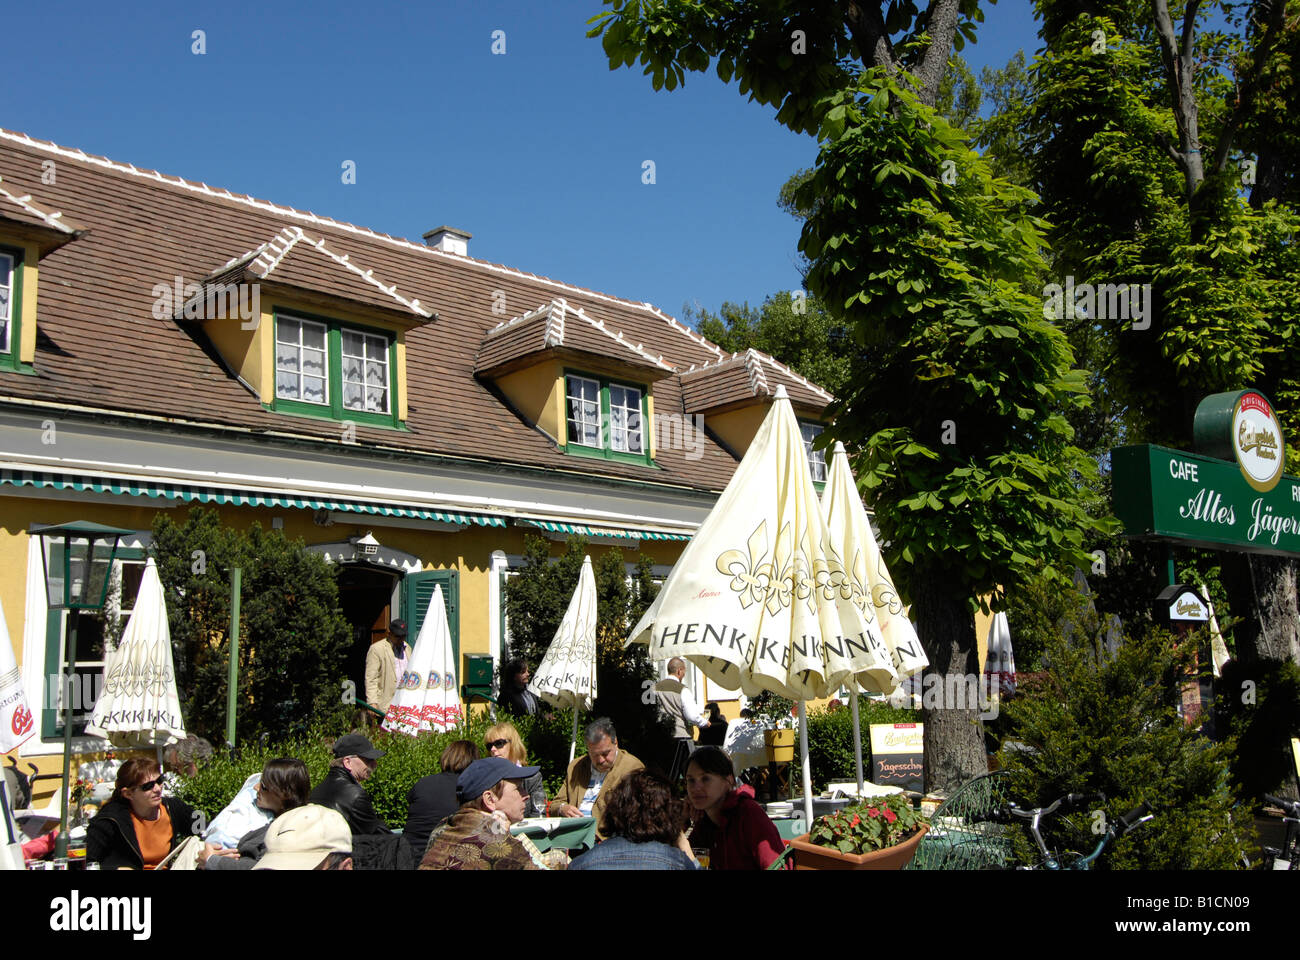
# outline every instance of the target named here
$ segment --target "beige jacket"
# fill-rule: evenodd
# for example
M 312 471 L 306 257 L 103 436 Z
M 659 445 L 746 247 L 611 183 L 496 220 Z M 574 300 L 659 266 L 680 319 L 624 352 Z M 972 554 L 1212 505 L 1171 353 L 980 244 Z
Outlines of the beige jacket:
M 620 749 L 613 766 L 606 775 L 592 809 L 592 814 L 597 822 L 597 837 L 603 839 L 602 819 L 605 806 L 611 791 L 621 778 L 645 766 L 642 762 L 628 751 Z M 565 804 L 580 807 L 591 777 L 591 760 L 585 755 L 574 760 L 568 767 L 564 782 L 551 805 L 553 813 L 558 805 Z
M 396 692 L 397 683 L 396 670 L 396 660 L 390 640 L 384 639 L 371 644 L 367 653 L 365 672 L 365 698 L 367 702 L 386 713 Z

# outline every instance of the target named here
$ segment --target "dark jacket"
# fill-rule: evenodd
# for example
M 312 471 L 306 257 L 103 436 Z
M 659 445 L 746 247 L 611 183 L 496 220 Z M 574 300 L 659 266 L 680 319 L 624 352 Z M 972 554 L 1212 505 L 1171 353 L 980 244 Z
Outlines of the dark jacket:
M 144 863 L 132 820 L 130 802 L 119 797 L 108 801 L 87 827 L 87 861 L 100 863 L 102 870 L 114 870 L 122 868 L 143 869 Z M 170 850 L 174 850 L 188 836 L 200 834 L 200 817 L 196 817 L 194 809 L 179 799 L 165 796 L 161 801 L 169 816 L 173 831 Z
M 509 688 L 503 686 L 499 697 L 498 702 L 505 712 L 517 716 L 534 716 L 541 712 L 541 700 L 524 686 Z
M 424 777 L 417 781 L 408 794 L 408 817 L 404 830 L 404 835 L 418 859 L 422 857 L 428 843 L 429 834 L 441 821 L 454 814 L 461 807 L 456 795 L 457 773 L 443 772 Z
M 390 829 L 375 811 L 369 795 L 362 785 L 344 767 L 331 767 L 322 782 L 311 791 L 307 802 L 328 807 L 341 813 L 347 821 L 353 836 L 373 834 L 390 833 Z
M 265 837 L 270 824 L 268 823 L 242 836 L 237 845 L 239 857 L 210 856 L 205 863 L 204 870 L 251 870 L 255 864 L 266 852 Z

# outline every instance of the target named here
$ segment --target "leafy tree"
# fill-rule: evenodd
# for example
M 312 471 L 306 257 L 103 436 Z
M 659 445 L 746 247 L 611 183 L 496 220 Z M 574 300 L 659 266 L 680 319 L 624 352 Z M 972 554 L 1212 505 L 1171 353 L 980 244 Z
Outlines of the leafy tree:
M 687 312 L 687 319 L 694 323 L 699 333 L 726 350 L 739 353 L 752 348 L 771 355 L 804 377 L 836 395 L 852 377 L 855 367 L 864 363 L 846 327 L 834 319 L 814 297 L 795 298 L 786 290 L 766 298 L 759 310 L 725 301 L 717 315 L 703 310 Z
M 1029 285 L 1043 271 L 1041 226 L 1023 212 L 1031 195 L 993 177 L 959 132 L 933 110 L 950 58 L 982 17 L 975 0 L 934 0 L 923 12 L 915 3 L 669 2 L 630 4 L 609 0 L 613 9 L 594 19 L 612 68 L 641 62 L 657 90 L 716 64 L 718 75 L 758 102 L 779 105 L 777 120 L 796 131 L 816 132 L 823 145 L 813 175 L 792 196 L 794 208 L 808 213 L 799 248 L 810 259 L 809 288 L 873 359 L 844 389 L 832 433 L 860 452 L 857 474 L 872 492 L 890 566 L 913 605 L 931 667 L 946 676 L 978 674 L 971 597 L 999 591 L 1058 554 L 1082 564 L 1082 530 L 1102 528 L 1075 501 L 1075 482 L 1094 470 L 1074 444 L 1064 413 L 1081 404 L 1083 383 L 1064 337 L 1047 323 Z M 948 787 L 986 768 L 978 712 L 973 706 L 947 705 L 926 715 L 927 785 Z
M 340 729 L 352 710 L 345 702 L 346 655 L 352 633 L 341 611 L 334 571 L 321 557 L 306 550 L 301 540 L 290 541 L 279 531 L 265 532 L 256 522 L 245 533 L 223 526 L 215 509 L 194 506 L 182 525 L 159 512 L 154 522 L 152 548 L 164 588 L 183 713 L 191 730 L 219 743 L 225 740 L 232 567 L 242 567 L 237 732 L 242 741 L 266 734 L 279 738 L 302 735 L 312 723 Z
M 1224 7 L 1228 29 L 1211 24 L 1217 5 L 1189 2 L 1172 11 L 1165 0 L 1095 5 L 1074 0 L 1038 0 L 1045 50 L 1037 65 L 1021 129 L 1057 251 L 1056 280 L 1072 274 L 1077 284 L 1150 284 L 1148 325 L 1134 330 L 1130 317 L 1099 315 L 1075 326 L 1092 338 L 1099 390 L 1121 417 L 1127 437 L 1189 449 L 1194 407 L 1208 393 L 1256 386 L 1272 396 L 1289 439 L 1288 456 L 1295 471 L 1300 413 L 1300 307 L 1300 254 L 1294 241 L 1300 218 L 1293 203 L 1295 127 L 1284 111 L 1296 102 L 1291 57 L 1298 40 L 1293 4 L 1276 0 Z M 1221 579 L 1230 602 L 1237 655 L 1266 674 L 1285 659 L 1300 664 L 1295 562 L 1280 558 L 1224 554 Z M 1151 563 L 1143 573 L 1151 594 L 1163 583 L 1161 566 Z M 1280 759 L 1292 730 L 1276 729 L 1273 748 Z M 1246 149 L 1258 150 L 1260 172 L 1254 170 Z

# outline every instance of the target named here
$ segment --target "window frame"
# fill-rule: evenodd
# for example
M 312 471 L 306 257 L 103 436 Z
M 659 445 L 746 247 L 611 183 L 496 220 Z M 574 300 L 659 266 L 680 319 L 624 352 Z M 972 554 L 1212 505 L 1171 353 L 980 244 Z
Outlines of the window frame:
M 0 351 L 0 369 L 20 371 L 28 369 L 21 361 L 22 325 L 22 309 L 25 251 L 21 248 L 0 244 L 0 256 L 7 258 L 11 261 L 9 272 L 9 292 L 8 344 Z
M 652 466 L 653 462 L 650 449 L 649 388 L 644 384 L 605 375 L 599 375 L 578 369 L 565 368 L 562 374 L 563 380 L 565 437 L 564 452 L 570 455 Z M 599 384 L 599 406 L 601 447 L 593 447 L 569 439 L 569 390 L 568 383 L 570 376 Z M 613 450 L 612 422 L 610 412 L 610 386 L 639 391 L 640 397 L 642 453 L 633 453 Z
M 319 315 L 297 309 L 275 307 L 273 311 L 272 352 L 272 402 L 264 405 L 273 411 L 337 421 L 400 429 L 396 354 L 397 336 L 394 331 Z M 281 397 L 278 392 L 278 341 L 279 324 L 282 319 L 313 323 L 324 327 L 326 335 L 326 402 L 322 404 L 298 399 Z M 386 340 L 387 390 L 388 413 L 380 413 L 344 407 L 342 339 L 344 331 Z
M 798 420 L 802 439 L 804 443 L 812 479 L 819 489 L 828 481 L 830 465 L 825 457 L 825 449 L 814 451 L 813 446 L 818 436 L 825 432 L 826 425 L 816 421 L 804 420 Z M 816 428 L 816 433 L 810 438 L 804 437 L 804 428 Z M 819 479 L 816 474 L 815 463 L 821 463 L 823 476 Z M 820 460 L 814 460 L 814 453 L 820 454 Z

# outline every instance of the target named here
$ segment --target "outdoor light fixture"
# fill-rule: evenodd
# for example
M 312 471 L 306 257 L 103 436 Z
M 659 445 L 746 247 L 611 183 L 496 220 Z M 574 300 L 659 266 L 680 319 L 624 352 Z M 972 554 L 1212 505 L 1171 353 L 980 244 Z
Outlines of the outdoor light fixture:
M 354 546 L 361 547 L 363 555 L 368 556 L 372 556 L 376 555 L 380 544 L 369 531 L 365 536 L 353 540 Z
M 72 611 L 101 609 L 104 603 L 120 538 L 134 532 L 86 521 L 62 524 L 36 524 L 29 527 L 29 534 L 41 537 L 49 609 L 67 609 Z M 67 857 L 68 816 L 71 790 L 70 772 L 73 700 L 66 672 L 76 668 L 77 622 L 75 617 L 69 617 L 66 661 L 60 667 L 63 701 L 64 742 L 60 831 L 56 840 L 55 857 Z

